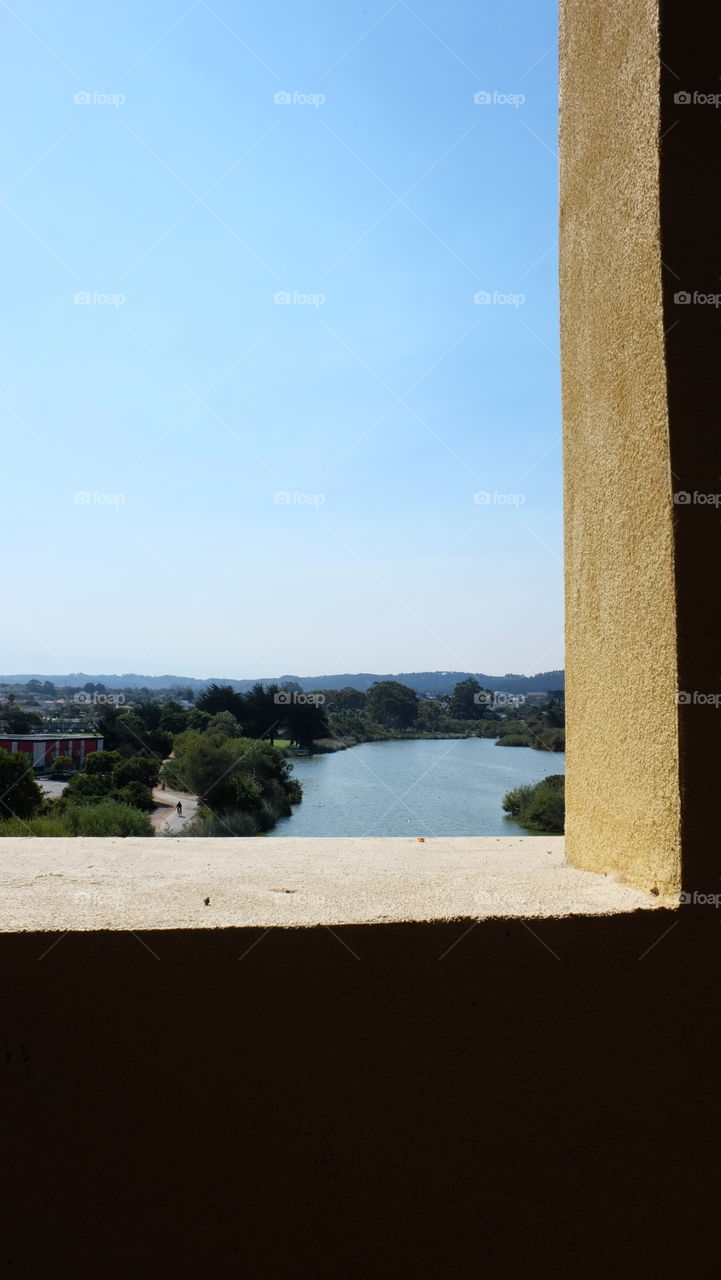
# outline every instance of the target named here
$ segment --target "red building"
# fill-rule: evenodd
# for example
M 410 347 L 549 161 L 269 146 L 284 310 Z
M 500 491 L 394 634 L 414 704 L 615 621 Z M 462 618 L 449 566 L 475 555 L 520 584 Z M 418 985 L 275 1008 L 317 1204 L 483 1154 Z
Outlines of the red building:
M 103 750 L 105 740 L 97 734 L 81 733 L 52 734 L 46 733 L 24 734 L 0 732 L 0 750 L 23 753 L 36 772 L 45 772 L 58 756 L 66 756 L 72 759 L 76 768 L 81 769 L 88 755 L 96 751 Z

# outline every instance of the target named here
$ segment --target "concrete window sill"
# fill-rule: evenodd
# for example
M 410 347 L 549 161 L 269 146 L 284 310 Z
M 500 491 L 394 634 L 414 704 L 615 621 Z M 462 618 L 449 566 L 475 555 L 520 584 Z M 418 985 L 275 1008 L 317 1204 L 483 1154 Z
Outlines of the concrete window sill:
M 609 915 L 676 905 L 605 876 L 572 868 L 565 862 L 562 837 L 374 838 L 266 838 L 234 839 L 0 839 L 0 932 L 280 927 L 501 918 L 549 918 Z

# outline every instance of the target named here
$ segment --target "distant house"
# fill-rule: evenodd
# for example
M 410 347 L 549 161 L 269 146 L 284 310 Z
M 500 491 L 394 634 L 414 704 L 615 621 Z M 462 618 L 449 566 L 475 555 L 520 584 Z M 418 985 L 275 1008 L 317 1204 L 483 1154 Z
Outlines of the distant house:
M 81 769 L 88 755 L 104 749 L 104 738 L 96 734 L 76 732 L 63 735 L 47 733 L 26 734 L 10 733 L 6 731 L 0 734 L 0 750 L 24 753 L 35 772 L 42 773 L 49 769 L 57 756 L 65 756 L 71 758 L 76 768 Z

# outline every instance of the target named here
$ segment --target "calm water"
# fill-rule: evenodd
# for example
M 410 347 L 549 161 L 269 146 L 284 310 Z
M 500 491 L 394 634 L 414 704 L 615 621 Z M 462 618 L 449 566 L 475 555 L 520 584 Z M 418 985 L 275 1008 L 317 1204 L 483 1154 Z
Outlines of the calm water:
M 293 768 L 303 787 L 303 799 L 290 818 L 280 821 L 272 834 L 278 836 L 510 835 L 527 833 L 502 814 L 501 799 L 508 790 L 522 783 L 533 783 L 550 774 L 565 773 L 565 755 L 526 748 L 504 748 L 487 739 L 460 739 L 456 740 L 418 740 L 365 743 L 341 752 L 293 760 Z

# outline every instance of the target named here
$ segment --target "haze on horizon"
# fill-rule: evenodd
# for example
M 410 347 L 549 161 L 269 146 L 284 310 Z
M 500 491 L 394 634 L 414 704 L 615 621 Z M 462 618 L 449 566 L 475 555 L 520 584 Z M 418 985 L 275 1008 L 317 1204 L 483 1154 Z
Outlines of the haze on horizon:
M 0 14 L 5 63 L 1 93 L 15 125 L 2 160 L 6 293 L 0 357 L 4 422 L 5 561 L 2 590 L 6 621 L 0 663 L 4 671 L 278 676 L 437 670 L 532 673 L 563 667 L 556 222 L 556 8 L 524 0 L 496 3 L 366 0 L 363 8 L 276 0 L 242 14 L 232 2 L 129 1 L 117 11 L 78 0 L 59 8 L 46 0 L 28 0 Z

